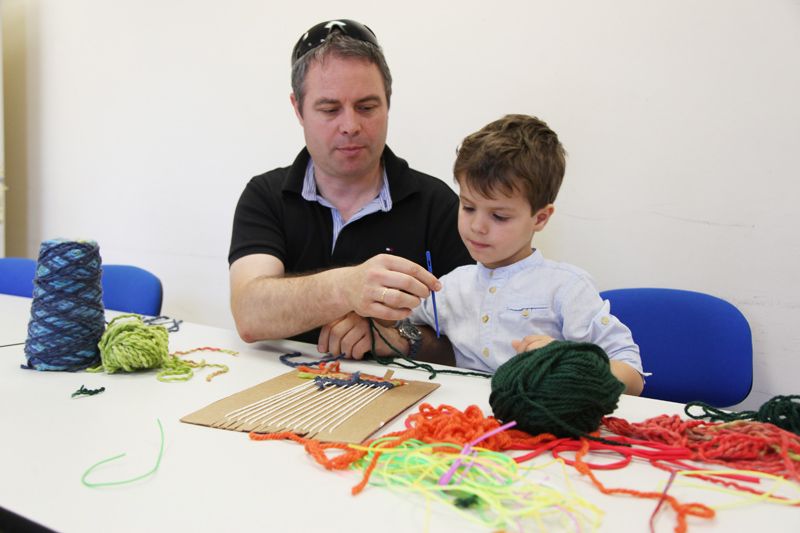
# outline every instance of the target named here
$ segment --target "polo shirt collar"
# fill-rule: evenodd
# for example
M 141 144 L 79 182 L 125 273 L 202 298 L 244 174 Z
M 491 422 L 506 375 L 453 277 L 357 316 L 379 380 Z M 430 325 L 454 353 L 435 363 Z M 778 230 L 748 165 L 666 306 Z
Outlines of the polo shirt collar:
M 420 190 L 420 184 L 415 174 L 406 172 L 409 167 L 407 162 L 393 153 L 389 147 L 385 146 L 382 154 L 384 167 L 393 204 Z M 282 191 L 291 192 L 302 195 L 305 176 L 310 157 L 308 150 L 304 147 L 293 162 L 283 182 Z

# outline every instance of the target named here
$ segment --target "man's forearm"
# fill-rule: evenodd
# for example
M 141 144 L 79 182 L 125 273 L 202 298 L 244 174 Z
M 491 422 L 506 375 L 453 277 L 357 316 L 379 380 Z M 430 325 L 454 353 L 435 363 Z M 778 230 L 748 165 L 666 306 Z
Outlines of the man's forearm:
M 323 325 L 349 312 L 348 303 L 342 295 L 337 282 L 340 268 L 299 277 L 273 277 L 261 276 L 251 280 L 233 292 L 231 296 L 231 306 L 238 333 L 247 342 L 262 340 L 286 338 Z

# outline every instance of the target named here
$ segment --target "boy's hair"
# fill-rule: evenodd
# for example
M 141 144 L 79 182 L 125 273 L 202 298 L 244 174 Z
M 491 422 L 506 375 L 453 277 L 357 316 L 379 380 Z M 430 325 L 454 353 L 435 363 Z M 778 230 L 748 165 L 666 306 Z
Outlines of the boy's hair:
M 312 63 L 316 61 L 323 63 L 327 57 L 331 56 L 341 58 L 364 60 L 377 66 L 383 79 L 387 108 L 390 104 L 392 89 L 392 79 L 390 71 L 382 50 L 379 46 L 338 33 L 334 32 L 322 44 L 305 54 L 292 65 L 291 78 L 293 92 L 298 103 L 301 115 L 305 96 L 305 81 L 307 73 Z
M 526 195 L 533 213 L 555 201 L 565 173 L 565 152 L 556 134 L 539 118 L 513 113 L 491 123 L 465 138 L 458 150 L 454 168 L 454 176 L 459 185 L 463 185 L 462 180 L 471 188 L 491 199 L 499 192 L 510 195 L 517 191 Z

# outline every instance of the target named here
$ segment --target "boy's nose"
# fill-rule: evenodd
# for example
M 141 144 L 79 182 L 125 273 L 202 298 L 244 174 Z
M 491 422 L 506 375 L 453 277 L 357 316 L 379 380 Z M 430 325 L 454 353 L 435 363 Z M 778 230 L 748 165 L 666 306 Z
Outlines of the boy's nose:
M 484 234 L 488 231 L 488 226 L 485 221 L 484 217 L 480 216 L 481 215 L 476 215 L 473 219 L 471 224 L 471 228 L 475 233 Z

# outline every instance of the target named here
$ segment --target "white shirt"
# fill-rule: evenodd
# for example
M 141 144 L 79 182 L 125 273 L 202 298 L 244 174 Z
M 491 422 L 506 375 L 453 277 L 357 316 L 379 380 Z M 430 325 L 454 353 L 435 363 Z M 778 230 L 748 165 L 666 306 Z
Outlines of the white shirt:
M 594 343 L 603 348 L 612 360 L 624 361 L 643 374 L 639 348 L 634 342 L 630 330 L 610 313 L 610 304 L 601 298 L 590 276 L 582 270 L 569 264 L 546 260 L 537 249 L 532 255 L 509 266 L 489 270 L 481 264 L 463 266 L 440 278 L 443 287 L 436 295 L 440 332 L 448 337 L 454 348 L 457 366 L 491 372 L 517 354 L 510 341 L 534 334 L 551 336 L 555 339 Z M 434 327 L 433 300 L 429 297 L 413 311 L 410 320 L 414 323 Z

